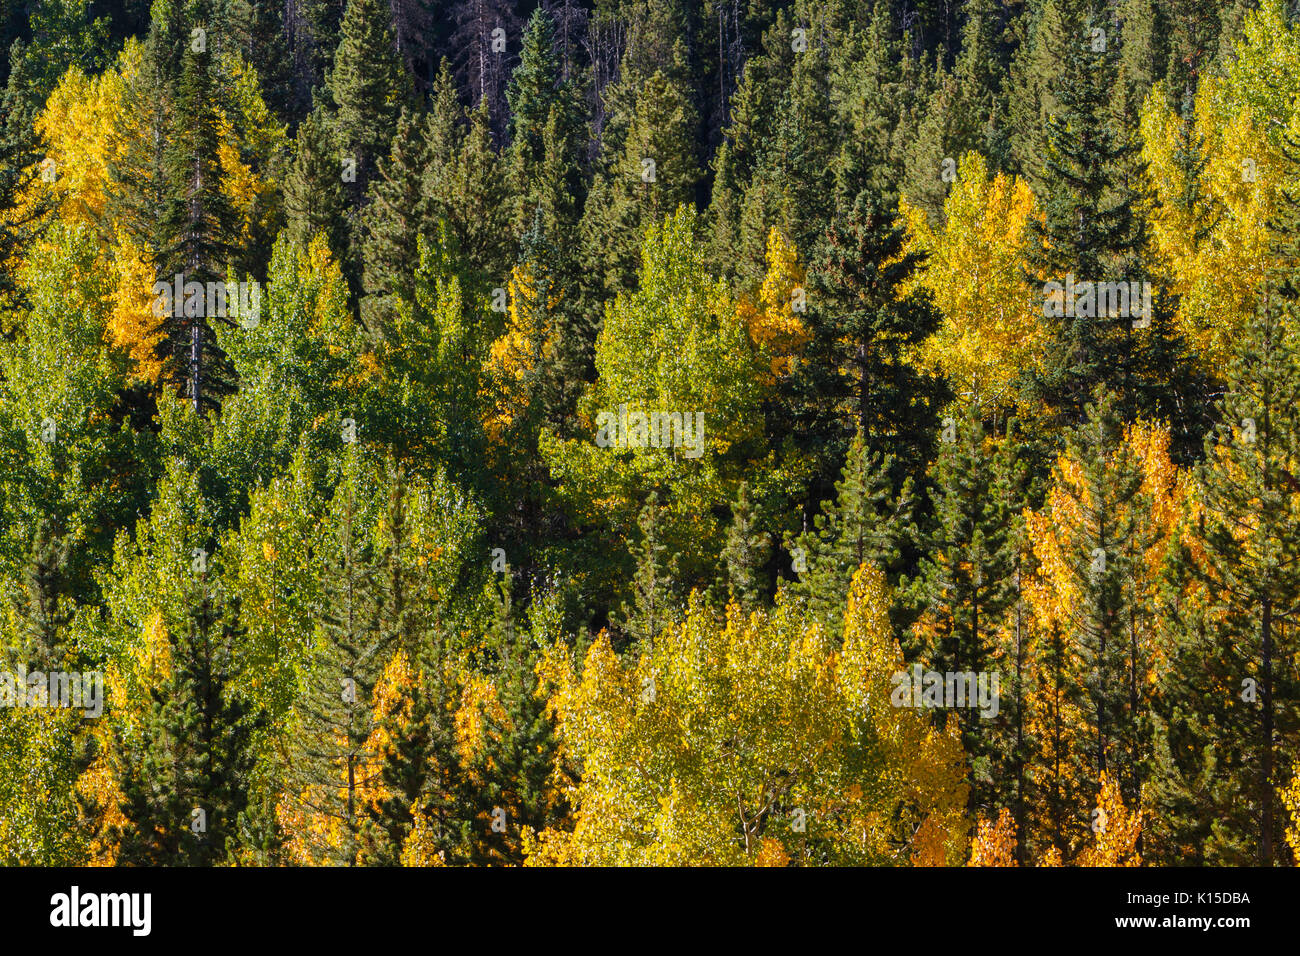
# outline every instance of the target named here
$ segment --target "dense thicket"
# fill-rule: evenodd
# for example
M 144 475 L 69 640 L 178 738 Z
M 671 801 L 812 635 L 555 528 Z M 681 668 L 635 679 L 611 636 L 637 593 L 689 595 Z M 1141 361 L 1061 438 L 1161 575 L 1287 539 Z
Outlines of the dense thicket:
M 1289 864 L 1300 854 L 1300 304 L 1300 23 L 1283 0 L 542 0 L 153 1 L 0 3 L 0 467 L 0 862 L 216 864 L 762 863 Z M 27 673 L 103 678 L 102 716 L 33 699 Z

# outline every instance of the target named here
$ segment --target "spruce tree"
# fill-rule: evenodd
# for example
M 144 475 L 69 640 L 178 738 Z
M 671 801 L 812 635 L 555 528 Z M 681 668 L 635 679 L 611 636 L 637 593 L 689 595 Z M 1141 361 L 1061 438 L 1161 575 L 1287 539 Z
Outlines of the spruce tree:
M 341 27 L 341 35 L 328 82 L 336 137 L 344 156 L 356 163 L 345 189 L 354 210 L 364 203 L 369 185 L 377 174 L 379 161 L 389 154 L 403 105 L 409 104 L 412 94 L 410 81 L 397 54 L 388 4 L 377 0 L 348 0 Z
M 645 229 L 673 214 L 681 203 L 693 204 L 695 187 L 700 175 L 694 155 L 695 112 L 687 96 L 661 70 L 649 78 L 638 92 L 635 109 L 620 149 L 593 186 L 582 225 L 584 267 L 589 276 L 602 281 L 606 296 L 633 288 L 639 252 Z
M 368 310 L 391 308 L 395 299 L 413 303 L 415 274 L 419 263 L 418 241 L 421 235 L 429 236 L 430 223 L 429 204 L 421 189 L 428 160 L 423 118 L 404 109 L 399 120 L 390 155 L 379 164 L 378 176 L 371 184 L 370 201 L 364 213 L 366 229 L 363 253 L 365 271 L 364 282 Z
M 1050 87 L 1055 110 L 1046 118 L 1042 186 L 1044 218 L 1037 227 L 1031 281 L 1044 283 L 1044 313 L 1053 326 L 1043 366 L 1028 377 L 1028 394 L 1045 405 L 1052 426 L 1082 423 L 1087 405 L 1099 387 L 1116 393 L 1121 416 L 1130 420 L 1142 415 L 1171 419 L 1176 433 L 1195 429 L 1198 382 L 1187 362 L 1168 302 L 1151 285 L 1146 260 L 1146 228 L 1140 212 L 1137 191 L 1142 173 L 1135 141 L 1116 119 L 1112 91 L 1117 58 L 1114 45 L 1102 31 L 1109 25 L 1088 8 L 1062 18 L 1064 64 Z M 1128 313 L 1107 314 L 1098 283 L 1142 283 L 1139 296 L 1128 295 Z M 1094 290 L 1069 296 L 1074 284 Z M 1048 283 L 1059 283 L 1065 292 L 1048 293 Z M 1142 314 L 1149 294 L 1153 310 Z
M 772 552 L 770 536 L 756 526 L 756 516 L 747 482 L 742 482 L 732 509 L 732 524 L 728 531 L 726 549 L 723 555 L 730 600 L 746 611 L 751 611 L 761 606 L 766 589 L 766 568 Z
M 916 532 L 911 520 L 914 505 L 911 479 L 906 479 L 896 492 L 890 477 L 892 458 L 869 448 L 864 433 L 860 430 L 851 442 L 839 479 L 835 484 L 835 497 L 821 502 L 821 513 L 815 517 L 812 529 L 804 531 L 787 546 L 797 578 L 790 586 L 791 593 L 806 603 L 812 616 L 836 639 L 842 636 L 844 610 L 852 577 L 865 562 L 889 574 L 897 574 L 903 547 Z
M 1020 515 L 1027 503 L 1026 468 L 1018 459 L 1019 445 L 1013 437 L 991 439 L 974 408 L 944 421 L 944 435 L 931 475 L 934 485 L 930 494 L 935 526 L 923 536 L 918 572 L 908 591 L 921 614 L 915 629 L 922 645 L 917 651 L 928 669 L 944 673 L 1000 671 L 1000 683 L 1012 692 L 1011 706 L 1002 706 L 992 724 L 973 709 L 958 710 L 966 754 L 972 769 L 971 807 L 986 815 L 1002 806 L 1015 806 L 1019 796 L 1015 784 L 1023 755 L 1018 753 L 1015 731 L 1019 725 L 1018 690 L 1021 678 L 1014 612 L 1019 600 L 1018 576 L 1024 532 Z
M 632 583 L 632 602 L 624 605 L 621 612 L 622 628 L 634 647 L 652 641 L 673 619 L 673 562 L 662 540 L 663 508 L 657 492 L 651 491 L 639 515 L 640 544 L 635 573 Z
M 234 651 L 242 635 L 238 597 L 228 597 L 204 579 L 196 583 L 184 630 L 170 636 L 170 671 L 159 684 L 148 688 L 149 702 L 139 734 L 115 734 L 110 755 L 116 765 L 123 798 L 120 809 L 130 825 L 121 834 L 120 862 L 131 865 L 213 865 L 226 862 L 238 838 L 240 818 L 248 806 L 254 758 L 251 742 L 258 725 L 238 692 L 239 677 L 234 664 Z
M 298 128 L 295 154 L 284 184 L 284 201 L 287 218 L 286 228 L 291 239 L 305 248 L 317 234 L 323 235 L 336 258 L 342 262 L 350 261 L 346 203 L 342 177 L 341 156 L 326 114 L 319 108 L 311 113 Z
M 1065 459 L 1078 466 L 1078 480 L 1057 481 L 1057 491 L 1065 496 L 1065 510 L 1078 519 L 1057 522 L 1058 545 L 1069 572 L 1076 597 L 1064 609 L 1066 658 L 1053 658 L 1051 666 L 1076 667 L 1070 689 L 1084 720 L 1084 752 L 1074 754 L 1076 780 L 1088 794 L 1098 793 L 1103 772 L 1118 781 L 1128 806 L 1138 804 L 1145 776 L 1150 733 L 1148 704 L 1141 691 L 1151 666 L 1149 641 L 1143 639 L 1152 612 L 1146 595 L 1136 587 L 1152 540 L 1150 494 L 1145 490 L 1143 471 L 1130 444 L 1125 440 L 1113 397 L 1100 392 L 1096 401 L 1088 405 L 1086 422 L 1067 433 Z
M 163 162 L 168 190 L 161 217 L 163 240 L 158 262 L 161 281 L 174 281 L 174 275 L 182 275 L 185 283 L 225 282 L 227 266 L 235 252 L 235 215 L 221 184 L 220 119 L 217 110 L 211 52 L 187 48 L 176 90 L 175 109 Z M 232 388 L 228 363 L 217 344 L 211 326 L 220 320 L 231 324 L 230 318 L 206 315 L 206 299 L 202 303 L 186 294 L 183 301 L 173 301 L 171 314 L 162 320 L 172 354 L 167 370 L 173 381 L 182 382 L 195 412 L 201 414 L 217 405 L 220 398 Z
M 849 435 L 860 430 L 872 448 L 892 457 L 896 485 L 906 475 L 920 475 L 937 431 L 935 415 L 944 394 L 941 381 L 922 372 L 906 359 L 906 351 L 937 329 L 940 315 L 921 293 L 900 294 L 901 288 L 918 266 L 918 257 L 904 251 L 904 232 L 896 217 L 865 190 L 845 201 L 810 257 L 807 322 L 811 337 L 796 368 L 783 385 L 777 410 L 778 432 L 793 434 L 804 453 L 812 456 L 818 477 L 814 492 L 821 493 L 845 453 Z
M 1176 646 L 1162 697 L 1158 804 L 1168 816 L 1164 847 L 1175 859 L 1191 858 L 1210 864 L 1281 866 L 1291 861 L 1280 834 L 1285 817 L 1278 794 L 1293 774 L 1293 759 L 1281 743 L 1300 734 L 1300 690 L 1294 668 L 1297 598 L 1300 589 L 1300 480 L 1300 356 L 1295 335 L 1296 305 L 1271 286 L 1264 289 L 1258 310 L 1228 367 L 1228 391 L 1220 406 L 1221 422 L 1206 440 L 1206 458 L 1196 473 L 1199 504 L 1174 562 L 1171 578 L 1176 590 L 1169 609 Z
M 68 642 L 67 629 L 71 622 L 75 605 L 68 578 L 68 566 L 71 556 L 68 540 L 57 535 L 49 518 L 42 518 L 37 522 L 28 558 L 12 607 L 20 643 L 13 651 L 27 670 L 49 671 L 62 669 L 67 656 L 72 649 Z
M 467 862 L 480 865 L 521 865 L 525 859 L 522 837 L 526 827 L 536 833 L 561 823 L 566 810 L 555 783 L 555 765 L 558 758 L 558 736 L 544 699 L 538 695 L 537 669 L 542 648 L 538 640 L 548 608 L 544 596 L 534 596 L 529 628 L 516 628 L 507 584 L 503 580 L 494 601 L 494 613 L 478 663 L 479 671 L 490 675 L 501 712 L 487 715 L 485 735 L 489 742 L 482 755 L 466 769 L 470 784 L 467 788 L 478 833 Z
M 286 789 L 303 819 L 309 856 L 320 865 L 353 865 L 358 862 L 368 827 L 362 795 L 376 783 L 376 769 L 362 750 L 374 727 L 371 705 L 375 688 L 392 643 L 382 635 L 374 556 L 359 522 L 355 468 L 351 467 L 335 497 L 325 550 L 324 605 L 320 613 L 314 648 L 302 679 L 295 712 L 293 741 L 285 773 Z

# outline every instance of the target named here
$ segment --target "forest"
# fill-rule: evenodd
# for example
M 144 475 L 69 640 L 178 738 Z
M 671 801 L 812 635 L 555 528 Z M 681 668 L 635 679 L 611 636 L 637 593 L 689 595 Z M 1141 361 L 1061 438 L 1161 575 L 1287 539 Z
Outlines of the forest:
M 444 0 L 0 0 L 0 574 L 0 866 L 1294 866 L 1300 858 L 1300 4 L 1277 0 Z

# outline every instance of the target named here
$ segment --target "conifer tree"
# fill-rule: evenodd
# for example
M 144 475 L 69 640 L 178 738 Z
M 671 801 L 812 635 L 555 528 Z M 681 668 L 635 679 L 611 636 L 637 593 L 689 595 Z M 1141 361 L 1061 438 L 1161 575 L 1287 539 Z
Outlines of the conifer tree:
M 906 479 L 896 493 L 890 475 L 891 458 L 869 448 L 864 433 L 860 430 L 851 442 L 839 479 L 835 484 L 835 497 L 821 502 L 821 513 L 814 518 L 814 527 L 798 535 L 789 547 L 797 580 L 789 586 L 792 593 L 807 603 L 811 615 L 822 623 L 828 635 L 842 634 L 843 611 L 850 584 L 862 563 L 869 564 L 887 574 L 898 571 L 901 549 L 916 532 L 911 520 L 914 506 L 911 479 Z
M 163 156 L 168 192 L 162 211 L 163 244 L 159 252 L 159 272 L 163 282 L 182 274 L 186 283 L 225 282 L 227 267 L 235 251 L 234 215 L 221 183 L 220 142 L 220 119 L 217 112 L 211 52 L 189 49 L 184 55 L 183 70 L 177 84 L 174 114 L 167 149 Z M 231 389 L 229 366 L 210 329 L 213 322 L 231 322 L 227 317 L 206 315 L 206 303 L 186 294 L 183 301 L 173 299 L 171 313 L 162 320 L 172 354 L 168 368 L 173 381 L 183 382 L 189 400 L 200 415 L 216 405 L 220 397 Z
M 19 254 L 39 233 L 49 202 L 39 198 L 23 210 L 18 209 L 20 196 L 27 194 L 40 173 L 39 163 L 42 159 L 33 125 L 40 105 L 32 102 L 28 92 L 28 67 L 25 60 L 17 60 L 0 97 L 0 302 L 11 301 L 17 291 L 15 278 Z M 12 333 L 9 319 L 0 319 L 0 335 L 8 339 Z
M 577 224 L 584 186 L 579 156 L 586 143 L 574 82 L 564 79 L 555 47 L 554 26 L 550 16 L 540 7 L 534 12 L 524 33 L 520 61 L 513 74 L 506 94 L 510 107 L 509 177 L 515 208 L 513 226 L 518 235 L 531 227 L 535 209 L 543 208 L 545 229 L 557 236 L 571 231 Z
M 664 509 L 657 492 L 651 491 L 639 515 L 640 542 L 636 571 L 632 583 L 632 601 L 622 609 L 622 628 L 634 645 L 643 645 L 654 640 L 661 631 L 672 622 L 673 576 L 673 561 L 661 538 Z
M 1295 305 L 1271 287 L 1261 295 L 1260 307 L 1228 370 L 1228 391 L 1221 404 L 1221 422 L 1206 440 L 1206 457 L 1197 474 L 1197 502 L 1173 564 L 1174 595 L 1168 609 L 1176 643 L 1162 696 L 1158 801 L 1167 818 L 1165 850 L 1174 858 L 1234 865 L 1280 865 L 1288 862 L 1279 820 L 1285 819 L 1279 795 L 1291 776 L 1292 757 L 1281 743 L 1300 733 L 1299 687 L 1293 667 L 1283 663 L 1295 657 L 1296 594 L 1300 592 L 1300 481 L 1300 358 L 1294 332 Z
M 593 184 L 582 226 L 585 270 L 590 276 L 602 277 L 606 295 L 631 288 L 637 265 L 637 256 L 646 228 L 673 214 L 681 204 L 692 204 L 699 173 L 694 156 L 694 111 L 689 99 L 661 70 L 648 78 L 636 97 L 636 109 L 616 158 Z
M 1186 428 L 1190 398 L 1182 393 L 1195 378 L 1188 374 L 1181 341 L 1173 328 L 1171 311 L 1147 278 L 1145 255 L 1146 229 L 1138 207 L 1137 181 L 1141 172 L 1136 143 L 1115 118 L 1111 90 L 1117 56 L 1102 21 L 1090 7 L 1061 19 L 1063 63 L 1059 77 L 1049 85 L 1053 111 L 1046 117 L 1041 175 L 1044 217 L 1038 229 L 1033 280 L 1060 284 L 1065 293 L 1044 293 L 1044 314 L 1053 326 L 1043 370 L 1030 376 L 1028 393 L 1044 403 L 1058 425 L 1083 422 L 1086 406 L 1099 386 L 1117 393 L 1120 415 L 1131 420 L 1140 414 L 1173 420 L 1178 431 Z M 1130 292 L 1127 312 L 1102 314 L 1115 303 L 1100 298 L 1100 283 L 1145 282 L 1136 305 Z M 1074 282 L 1094 291 L 1070 295 Z M 1144 314 L 1149 295 L 1152 309 Z
M 1037 706 L 1043 759 L 1059 767 L 1059 749 L 1044 737 L 1044 724 L 1058 718 L 1070 720 L 1069 733 L 1075 742 L 1067 758 L 1069 780 L 1082 794 L 1099 794 L 1103 774 L 1118 782 L 1128 806 L 1137 805 L 1147 773 L 1150 735 L 1150 708 L 1146 693 L 1156 653 L 1149 565 L 1161 532 L 1154 517 L 1156 506 L 1135 444 L 1125 433 L 1112 396 L 1102 394 L 1087 408 L 1088 421 L 1066 433 L 1066 448 L 1054 472 L 1055 481 L 1043 510 L 1029 516 L 1029 531 L 1040 566 L 1036 613 L 1049 637 L 1039 643 Z M 1062 813 L 1076 830 L 1084 823 L 1069 811 L 1070 798 L 1059 794 L 1048 815 L 1054 820 L 1052 835 L 1063 855 L 1072 851 L 1068 836 L 1060 829 Z
M 123 86 L 121 108 L 123 115 L 133 117 L 135 122 L 115 126 L 109 137 L 111 149 L 105 162 L 111 188 L 105 190 L 105 216 L 125 233 L 150 263 L 160 264 L 169 241 L 163 222 L 171 191 L 166 159 L 174 108 L 173 82 L 167 73 L 163 47 L 166 38 L 158 22 L 154 22 L 141 51 L 138 70 L 129 73 Z
M 484 734 L 487 743 L 476 761 L 467 766 L 471 804 L 475 810 L 475 826 L 482 829 L 473 842 L 468 862 L 483 865 L 518 865 L 524 862 L 523 835 L 526 828 L 536 833 L 562 822 L 567 809 L 556 788 L 557 733 L 545 699 L 540 696 L 537 669 L 543 648 L 539 639 L 548 630 L 546 618 L 554 615 L 553 603 L 544 595 L 535 595 L 528 627 L 521 630 L 515 626 L 507 584 L 503 581 L 494 602 L 495 610 L 477 669 L 490 676 L 496 705 L 486 715 Z
M 1023 669 L 1015 622 L 1023 528 L 1020 513 L 1026 505 L 1026 467 L 1018 459 L 1019 444 L 1012 436 L 991 440 L 973 408 L 944 422 L 944 435 L 932 473 L 934 487 L 930 494 L 935 526 L 924 537 L 918 573 L 909 590 L 922 615 L 913 629 L 921 644 L 919 655 L 928 669 L 940 672 L 1000 672 L 1000 683 L 1009 693 L 992 723 L 970 709 L 958 711 L 966 754 L 973 771 L 971 806 L 986 814 L 998 806 L 1014 806 L 1020 795 L 1015 788 L 1020 755 L 1015 732 L 1019 724 L 1018 695 Z
M 760 606 L 766 587 L 766 567 L 771 554 L 771 541 L 769 536 L 756 526 L 756 516 L 747 483 L 742 482 L 732 510 L 732 524 L 728 532 L 726 549 L 724 556 L 730 600 L 745 610 L 753 610 Z
M 341 262 L 350 262 L 346 204 L 342 176 L 341 156 L 326 113 L 318 107 L 298 128 L 295 154 L 284 184 L 284 200 L 287 217 L 287 228 L 290 238 L 305 250 L 317 233 L 324 236 L 332 253 Z
M 428 161 L 422 118 L 403 109 L 392 144 L 391 154 L 379 164 L 378 176 L 370 186 L 370 201 L 364 213 L 366 228 L 364 243 L 364 287 L 370 309 L 391 307 L 394 297 L 410 304 L 414 299 L 414 281 L 419 262 L 418 240 L 421 235 L 429 235 L 430 219 L 427 200 L 420 190 Z
M 365 802 L 377 785 L 379 769 L 365 747 L 375 725 L 370 703 L 391 643 L 382 634 L 373 550 L 366 542 L 357 503 L 357 473 L 354 459 L 336 494 L 326 541 L 325 604 L 318 618 L 318 634 L 295 707 L 294 736 L 285 775 L 285 797 L 280 810 L 282 823 L 290 833 L 290 845 L 299 862 L 332 865 L 357 864 L 367 827 Z
M 493 143 L 489 113 L 482 103 L 468 115 L 468 129 L 462 129 L 463 115 L 453 93 L 440 79 L 428 134 L 430 161 L 425 173 L 423 194 L 429 199 L 432 219 L 446 221 L 450 235 L 463 258 L 463 278 L 468 296 L 490 296 L 493 289 L 506 287 L 515 244 L 511 235 L 507 178 L 504 164 Z M 458 118 L 453 120 L 447 110 L 455 110 Z
M 820 481 L 825 482 L 844 454 L 848 436 L 860 430 L 872 448 L 893 458 L 896 484 L 907 474 L 919 475 L 937 430 L 935 416 L 942 394 L 942 381 L 920 372 L 904 358 L 907 347 L 929 336 L 939 326 L 939 315 L 921 292 L 900 295 L 900 288 L 914 272 L 919 260 L 915 254 L 904 252 L 905 232 L 896 218 L 864 190 L 840 209 L 811 256 L 807 302 L 811 339 L 784 389 L 780 411 L 781 428 L 802 437 L 795 439 L 813 459 Z
M 247 0 L 248 9 L 246 57 L 258 74 L 260 88 L 267 103 L 278 117 L 287 118 L 293 114 L 292 67 L 283 22 L 284 5 L 273 0 Z
M 71 552 L 67 541 L 56 534 L 49 519 L 43 518 L 37 522 L 27 563 L 12 604 L 20 644 L 12 650 L 28 670 L 48 671 L 61 669 L 71 648 L 68 643 L 67 628 L 71 622 L 75 605 L 67 572 Z
M 356 162 L 345 187 L 351 206 L 356 210 L 364 203 L 369 185 L 377 174 L 379 161 L 389 155 L 403 104 L 408 104 L 412 94 L 410 81 L 397 54 L 389 5 L 378 0 L 348 0 L 341 27 L 341 33 L 328 83 L 335 132 L 339 146 L 345 157 Z
M 374 589 L 378 598 L 377 639 L 391 655 L 375 692 L 371 738 L 383 741 L 376 752 L 375 788 L 383 794 L 370 805 L 362 829 L 360 857 L 367 863 L 395 865 L 414 849 L 413 840 L 421 843 L 424 855 L 464 852 L 470 813 L 465 805 L 454 718 L 455 692 L 448 666 L 448 636 L 433 618 L 441 598 L 414 552 L 408 514 L 408 484 L 402 468 L 391 463 L 386 468 L 388 491 L 385 519 L 382 526 L 383 547 L 374 570 Z M 423 833 L 431 822 L 438 836 L 432 839 Z
M 240 816 L 247 809 L 254 759 L 251 741 L 257 726 L 237 691 L 234 651 L 241 635 L 238 598 L 226 598 L 205 577 L 196 583 L 184 630 L 170 636 L 170 671 L 160 678 L 162 684 L 148 687 L 149 701 L 142 726 L 134 733 L 117 734 L 110 754 L 117 766 L 122 796 L 121 812 L 130 824 L 120 835 L 120 862 L 133 865 L 212 865 L 224 862 L 235 846 Z

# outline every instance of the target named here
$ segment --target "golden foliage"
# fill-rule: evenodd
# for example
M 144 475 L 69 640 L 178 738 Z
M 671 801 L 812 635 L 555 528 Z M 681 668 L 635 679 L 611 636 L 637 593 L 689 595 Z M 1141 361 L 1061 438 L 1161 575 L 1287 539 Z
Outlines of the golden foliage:
M 799 262 L 797 248 L 774 226 L 769 232 L 766 250 L 768 270 L 759 290 L 757 303 L 744 293 L 737 298 L 736 309 L 758 353 L 769 360 L 770 374 L 765 377 L 769 384 L 777 378 L 789 373 L 792 359 L 810 338 L 809 332 L 796 314 L 796 302 L 801 312 L 806 299 L 806 272 Z
M 537 281 L 529 265 L 522 263 L 514 267 L 508 286 L 507 330 L 492 344 L 485 368 L 498 390 L 498 396 L 489 413 L 486 427 L 493 440 L 500 440 L 531 403 L 531 384 L 538 370 L 555 360 L 558 330 L 551 319 L 561 296 L 556 290 L 538 290 Z
M 1281 798 L 1288 814 L 1289 818 L 1285 832 L 1285 837 L 1297 864 L 1300 864 L 1300 772 L 1298 772 L 1289 785 L 1280 791 Z
M 1080 866 L 1112 866 L 1135 867 L 1142 865 L 1136 846 L 1142 827 L 1142 811 L 1126 809 L 1120 794 L 1118 783 L 1103 772 L 1101 779 L 1102 785 L 1097 808 L 1100 812 L 1095 818 L 1102 823 L 1094 828 L 1095 843 L 1082 851 L 1075 862 Z
M 888 587 L 881 572 L 864 565 L 854 579 L 842 643 L 783 607 L 746 617 L 734 605 L 720 623 L 697 601 L 682 624 L 665 632 L 634 661 L 622 662 L 603 632 L 591 646 L 579 675 L 562 644 L 549 648 L 538 668 L 566 749 L 585 771 L 572 795 L 576 824 L 573 833 L 545 832 L 529 843 L 530 864 L 705 864 L 756 865 L 786 858 L 797 865 L 812 862 L 807 843 L 814 836 L 835 861 L 954 864 L 966 857 L 964 760 L 954 730 L 938 731 L 916 713 L 889 704 L 889 675 L 902 665 L 902 653 L 888 626 Z
M 155 298 L 152 292 L 155 272 L 153 264 L 127 235 L 119 228 L 113 250 L 117 286 L 108 323 L 108 336 L 111 343 L 125 352 L 132 362 L 132 378 L 156 383 L 161 375 L 163 364 L 156 350 L 165 336 L 159 316 L 154 314 Z
M 963 156 L 958 177 L 944 205 L 945 225 L 936 232 L 921 209 L 902 203 L 902 211 L 909 233 L 908 250 L 926 255 L 911 284 L 928 290 L 944 318 L 940 329 L 924 343 L 918 356 L 921 364 L 944 375 L 958 396 L 979 406 L 989 403 L 1008 406 L 1013 400 L 1013 383 L 1024 368 L 1037 362 L 1047 334 L 1041 315 L 1041 302 L 1024 277 L 1032 237 L 1031 227 L 1037 212 L 1032 192 L 1024 181 L 1000 173 L 990 178 L 986 160 L 974 152 Z
M 1003 806 L 995 820 L 983 818 L 979 821 L 968 866 L 977 867 L 1012 867 L 1017 866 L 1015 854 L 1017 846 L 1014 822 L 1010 810 Z

